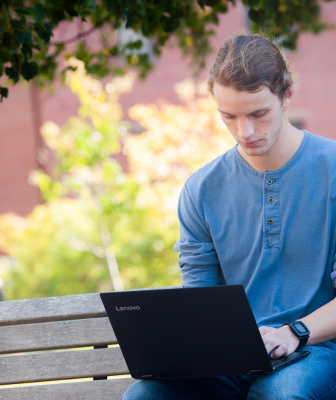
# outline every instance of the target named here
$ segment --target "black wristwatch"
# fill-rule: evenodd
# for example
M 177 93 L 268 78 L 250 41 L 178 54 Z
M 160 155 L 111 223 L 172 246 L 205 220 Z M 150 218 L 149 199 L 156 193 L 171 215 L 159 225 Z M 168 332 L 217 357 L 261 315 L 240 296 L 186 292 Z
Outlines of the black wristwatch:
M 296 322 L 289 323 L 285 323 L 283 326 L 288 324 L 291 330 L 300 340 L 299 344 L 296 350 L 297 350 L 302 347 L 306 344 L 308 340 L 310 335 L 310 331 L 309 330 L 303 322 L 299 321 L 294 321 Z

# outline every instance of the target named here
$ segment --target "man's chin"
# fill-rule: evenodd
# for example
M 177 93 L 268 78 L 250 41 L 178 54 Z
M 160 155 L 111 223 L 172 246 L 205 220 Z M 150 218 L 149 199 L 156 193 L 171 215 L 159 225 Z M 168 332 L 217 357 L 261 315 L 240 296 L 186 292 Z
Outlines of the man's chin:
M 243 156 L 245 156 L 243 155 L 255 157 L 256 156 L 261 156 L 265 154 L 265 149 L 261 148 L 260 146 L 258 147 L 254 147 L 250 148 L 248 147 L 244 147 L 239 144 L 238 146 L 240 154 Z

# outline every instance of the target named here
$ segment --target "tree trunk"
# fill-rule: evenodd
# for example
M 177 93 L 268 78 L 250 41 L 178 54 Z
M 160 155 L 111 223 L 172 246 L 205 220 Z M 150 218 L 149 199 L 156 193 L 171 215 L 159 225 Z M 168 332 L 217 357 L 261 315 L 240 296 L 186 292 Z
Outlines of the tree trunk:
M 115 291 L 123 291 L 124 287 L 121 278 L 119 269 L 115 255 L 113 251 L 110 247 L 111 243 L 111 237 L 109 231 L 105 228 L 100 227 L 100 234 L 102 241 L 103 247 L 105 254 L 105 256 L 109 270 L 113 286 Z

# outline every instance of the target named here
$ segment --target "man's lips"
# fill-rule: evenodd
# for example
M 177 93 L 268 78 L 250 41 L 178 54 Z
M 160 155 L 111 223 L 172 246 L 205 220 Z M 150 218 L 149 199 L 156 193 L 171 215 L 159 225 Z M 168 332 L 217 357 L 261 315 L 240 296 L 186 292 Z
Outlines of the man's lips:
M 258 146 L 261 141 L 262 140 L 255 140 L 257 141 L 249 142 L 240 142 L 240 144 L 244 147 L 248 147 L 250 148 Z

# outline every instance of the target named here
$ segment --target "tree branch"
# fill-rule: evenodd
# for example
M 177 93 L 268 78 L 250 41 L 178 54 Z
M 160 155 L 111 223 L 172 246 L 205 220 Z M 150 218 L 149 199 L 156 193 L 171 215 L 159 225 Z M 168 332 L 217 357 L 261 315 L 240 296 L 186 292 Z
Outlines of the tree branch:
M 67 39 L 63 41 L 57 42 L 50 42 L 50 45 L 54 45 L 55 46 L 59 45 L 63 45 L 71 43 L 79 40 L 80 39 L 89 35 L 93 32 L 99 28 L 97 27 L 93 27 L 88 30 L 88 31 L 80 33 L 77 35 L 71 38 Z
M 99 228 L 105 255 L 106 261 L 108 266 L 113 286 L 115 291 L 123 291 L 124 287 L 122 282 L 118 265 L 115 255 L 113 251 L 110 247 L 111 241 L 111 237 L 109 232 L 104 226 Z

